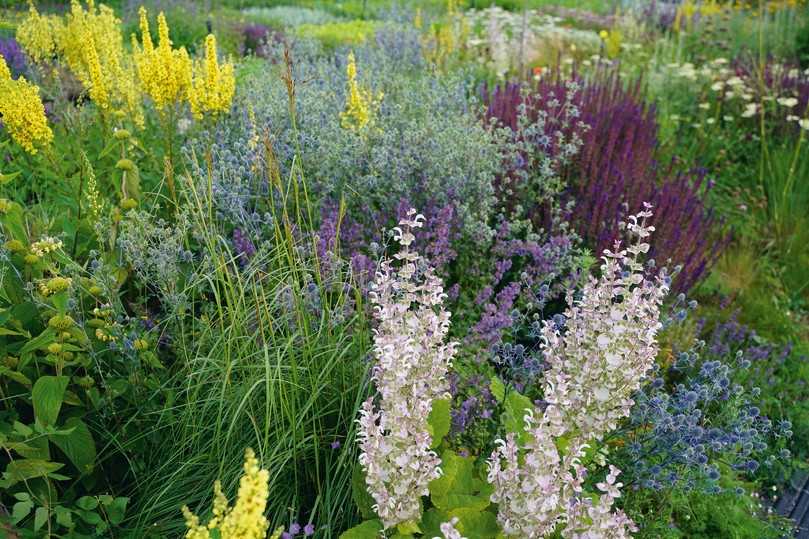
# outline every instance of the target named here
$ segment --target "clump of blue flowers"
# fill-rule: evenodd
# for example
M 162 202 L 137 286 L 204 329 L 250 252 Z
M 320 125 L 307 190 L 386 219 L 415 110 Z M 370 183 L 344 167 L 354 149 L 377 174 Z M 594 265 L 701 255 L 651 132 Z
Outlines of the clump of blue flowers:
M 727 324 L 718 324 L 707 341 L 698 341 L 688 350 L 674 354 L 674 359 L 668 366 L 658 367 L 647 385 L 638 394 L 631 416 L 625 452 L 631 464 L 627 472 L 634 475 L 635 485 L 656 490 L 673 488 L 698 489 L 710 493 L 722 493 L 721 476 L 728 467 L 749 476 L 755 474 L 762 465 L 770 467 L 791 455 L 783 442 L 792 436 L 791 424 L 788 420 L 774 421 L 762 413 L 756 402 L 761 390 L 746 383 L 754 362 L 761 359 L 761 347 L 754 343 L 745 344 L 736 331 L 728 331 Z

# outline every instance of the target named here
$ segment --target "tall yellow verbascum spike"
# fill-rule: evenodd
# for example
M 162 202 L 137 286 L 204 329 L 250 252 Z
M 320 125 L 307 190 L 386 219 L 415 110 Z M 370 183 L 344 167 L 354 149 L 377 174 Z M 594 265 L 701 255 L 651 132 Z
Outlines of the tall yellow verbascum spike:
M 215 35 L 209 34 L 205 41 L 205 58 L 203 62 L 198 62 L 194 69 L 192 86 L 189 98 L 192 112 L 197 119 L 202 118 L 204 114 L 216 115 L 227 112 L 230 108 L 235 92 L 235 77 L 233 65 L 229 62 L 220 65 L 218 61 Z
M 346 98 L 346 106 L 344 111 L 340 113 L 341 125 L 343 128 L 358 131 L 372 123 L 374 110 L 382 98 L 381 92 L 375 99 L 368 90 L 361 88 L 357 80 L 357 72 L 356 61 L 353 52 L 349 52 L 346 70 L 347 76 L 348 94 Z
M 16 38 L 31 58 L 37 62 L 42 62 L 50 59 L 56 54 L 58 49 L 56 41 L 56 37 L 61 33 L 61 22 L 59 18 L 54 16 L 41 16 L 31 0 L 28 15 L 17 28 Z
M 187 100 L 190 92 L 192 81 L 192 63 L 184 47 L 173 49 L 169 34 L 169 29 L 165 16 L 162 12 L 158 15 L 158 44 L 155 49 L 152 42 L 145 9 L 141 9 L 141 17 L 142 47 L 138 47 L 136 42 L 133 38 L 134 59 L 140 81 L 145 93 L 151 97 L 157 109 L 162 111 L 166 108 Z
M 109 101 L 109 95 L 107 91 L 102 72 L 101 66 L 94 42 L 90 39 L 87 43 L 85 52 L 89 74 L 89 93 L 90 97 L 97 105 L 103 109 L 108 109 L 110 104 Z
M 3 97 L 0 101 L 0 115 L 4 126 L 13 140 L 29 153 L 34 155 L 37 151 L 37 147 L 49 144 L 53 138 L 52 131 L 48 125 L 43 104 L 40 98 L 38 87 L 26 81 L 23 76 L 13 81 L 11 74 L 4 57 L 0 54 L 0 93 Z
M 221 490 L 221 484 L 217 481 L 214 488 L 213 518 L 204 526 L 198 517 L 185 506 L 182 510 L 187 526 L 186 539 L 210 539 L 212 530 L 218 530 L 220 539 L 265 539 L 269 527 L 269 523 L 264 514 L 269 493 L 268 488 L 269 472 L 261 468 L 252 449 L 245 450 L 244 472 L 240 480 L 237 498 L 234 506 L 230 508 L 224 495 Z M 284 529 L 280 528 L 274 532 L 272 537 L 277 539 Z

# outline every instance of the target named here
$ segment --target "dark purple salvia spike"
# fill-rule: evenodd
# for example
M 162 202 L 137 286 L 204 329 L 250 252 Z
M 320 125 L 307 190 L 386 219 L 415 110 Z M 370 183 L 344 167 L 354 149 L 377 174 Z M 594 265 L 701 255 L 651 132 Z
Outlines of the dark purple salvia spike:
M 579 234 L 598 253 L 611 246 L 621 235 L 620 224 L 626 216 L 641 209 L 644 201 L 655 207 L 652 223 L 657 229 L 651 240 L 650 257 L 681 268 L 672 285 L 674 293 L 688 291 L 706 275 L 731 237 L 717 231 L 720 222 L 704 202 L 704 193 L 710 189 L 704 170 L 680 172 L 673 165 L 661 166 L 656 161 L 658 130 L 655 108 L 643 102 L 641 79 L 625 84 L 621 79 L 618 70 L 605 68 L 586 79 L 573 73 L 582 88 L 575 97 L 581 120 L 590 127 L 582 136 L 583 146 L 563 173 L 568 185 L 568 195 L 574 202 L 570 218 Z M 565 84 L 558 72 L 543 77 L 528 91 L 513 83 L 481 89 L 485 121 L 516 130 L 520 129 L 520 114 L 527 114 L 529 122 L 534 122 L 550 101 L 564 97 Z M 502 193 L 504 184 L 519 194 L 518 176 L 512 168 L 499 177 L 498 193 Z M 532 210 L 532 220 L 547 227 L 547 208 L 537 207 Z M 552 143 L 544 150 L 552 153 L 560 150 Z M 809 100 L 809 83 L 805 94 Z

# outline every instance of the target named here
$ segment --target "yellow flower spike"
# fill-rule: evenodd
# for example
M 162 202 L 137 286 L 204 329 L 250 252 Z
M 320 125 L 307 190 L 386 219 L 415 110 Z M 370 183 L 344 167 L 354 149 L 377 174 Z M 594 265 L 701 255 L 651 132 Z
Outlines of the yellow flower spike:
M 357 81 L 357 74 L 356 61 L 353 52 L 350 51 L 346 68 L 348 87 L 348 94 L 346 98 L 346 107 L 344 111 L 340 113 L 341 125 L 343 128 L 358 131 L 370 124 L 373 120 L 373 111 L 378 104 L 382 97 L 381 92 L 375 99 L 367 89 L 362 89 Z
M 192 112 L 197 119 L 201 119 L 205 113 L 215 116 L 221 113 L 226 113 L 230 108 L 235 92 L 235 77 L 233 65 L 228 62 L 220 66 L 217 56 L 216 40 L 214 35 L 210 34 L 205 39 L 205 58 L 203 62 L 198 62 L 194 68 L 192 86 L 189 98 Z
M 253 451 L 248 448 L 245 452 L 244 472 L 240 480 L 236 503 L 232 508 L 228 506 L 228 502 L 221 490 L 221 485 L 218 480 L 214 486 L 213 519 L 206 525 L 201 524 L 200 519 L 186 507 L 182 509 L 187 528 L 185 539 L 207 539 L 211 537 L 210 531 L 217 530 L 221 539 L 265 539 L 270 524 L 264 515 L 268 496 L 269 471 L 261 469 Z M 274 531 L 273 538 L 281 535 L 282 527 Z
M 137 40 L 133 38 L 134 59 L 138 76 L 145 93 L 151 97 L 157 109 L 162 111 L 167 107 L 173 106 L 188 99 L 192 80 L 192 64 L 185 48 L 173 49 L 169 35 L 169 29 L 165 16 L 162 12 L 158 15 L 158 45 L 154 49 L 146 16 L 146 10 L 141 10 L 141 18 L 142 46 L 138 46 Z
M 109 96 L 105 84 L 98 55 L 93 41 L 89 40 L 87 43 L 86 55 L 89 72 L 89 78 L 90 82 L 89 91 L 90 98 L 102 109 L 109 109 Z
M 30 154 L 35 154 L 38 146 L 49 145 L 53 138 L 53 134 L 48 124 L 43 105 L 39 95 L 39 88 L 28 82 L 23 76 L 14 81 L 3 56 L 0 54 L 0 93 L 3 97 L 0 101 L 0 115 L 6 130 L 14 141 Z
M 37 10 L 33 3 L 29 1 L 29 10 L 28 15 L 17 28 L 16 37 L 29 56 L 36 62 L 43 62 L 50 59 L 57 51 L 56 37 L 62 32 L 60 18 L 53 16 L 42 16 Z

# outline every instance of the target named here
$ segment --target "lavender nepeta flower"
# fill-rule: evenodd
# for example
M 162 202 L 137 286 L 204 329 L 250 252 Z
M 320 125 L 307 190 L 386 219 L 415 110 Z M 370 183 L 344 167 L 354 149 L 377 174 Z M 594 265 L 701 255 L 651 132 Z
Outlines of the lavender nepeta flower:
M 439 456 L 430 449 L 432 439 L 429 430 L 428 419 L 434 399 L 449 398 L 447 373 L 456 347 L 456 343 L 444 343 L 450 324 L 450 313 L 441 307 L 445 298 L 441 281 L 418 253 L 408 250 L 415 238 L 412 230 L 422 226 L 424 218 L 411 209 L 395 230 L 394 238 L 403 248 L 394 256 L 399 263 L 395 268 L 390 260 L 383 261 L 371 288 L 370 297 L 374 305 L 378 326 L 374 332 L 374 354 L 377 361 L 371 373 L 378 393 L 379 408 L 375 408 L 373 396 L 363 404 L 359 421 L 360 463 L 365 471 L 367 488 L 376 503 L 375 509 L 386 529 L 403 522 L 419 520 L 421 510 L 420 497 L 428 494 L 428 482 L 440 476 Z

